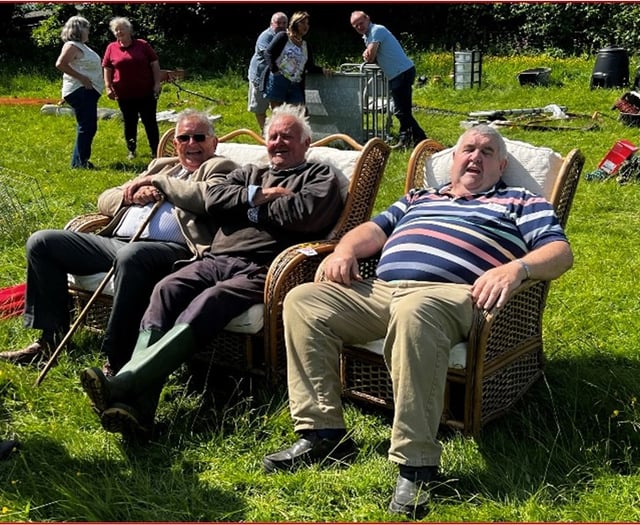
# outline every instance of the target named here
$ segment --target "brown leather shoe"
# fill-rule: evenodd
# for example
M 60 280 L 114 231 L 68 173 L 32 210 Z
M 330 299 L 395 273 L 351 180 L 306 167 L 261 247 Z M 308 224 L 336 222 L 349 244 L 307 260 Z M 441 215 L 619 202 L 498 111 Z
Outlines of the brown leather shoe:
M 52 343 L 49 342 L 42 339 L 39 339 L 21 350 L 0 352 L 0 359 L 6 360 L 15 364 L 32 364 L 48 358 L 52 354 L 54 349 Z

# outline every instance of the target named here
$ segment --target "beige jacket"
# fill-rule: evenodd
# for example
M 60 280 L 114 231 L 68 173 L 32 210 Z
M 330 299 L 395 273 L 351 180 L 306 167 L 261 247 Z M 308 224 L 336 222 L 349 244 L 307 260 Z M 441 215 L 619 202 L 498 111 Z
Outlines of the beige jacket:
M 194 172 L 189 180 L 176 179 L 174 176 L 181 171 L 182 167 L 177 157 L 156 159 L 150 163 L 147 170 L 137 177 L 153 175 L 152 183 L 163 192 L 167 200 L 176 206 L 174 211 L 188 247 L 195 257 L 201 257 L 204 251 L 209 249 L 217 227 L 206 214 L 205 205 L 206 186 L 216 179 L 239 167 L 235 162 L 220 156 L 215 156 L 205 162 Z M 105 190 L 98 198 L 98 211 L 113 218 L 100 232 L 101 235 L 111 236 L 128 207 L 123 205 L 123 195 L 122 186 Z

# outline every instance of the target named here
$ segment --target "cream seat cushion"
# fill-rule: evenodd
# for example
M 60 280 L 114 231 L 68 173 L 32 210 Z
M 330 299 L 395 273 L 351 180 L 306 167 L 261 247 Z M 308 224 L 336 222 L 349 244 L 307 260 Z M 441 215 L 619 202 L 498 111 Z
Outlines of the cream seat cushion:
M 333 167 L 339 178 L 340 190 L 344 201 L 347 195 L 349 184 L 361 152 L 356 150 L 342 150 L 326 146 L 320 146 L 309 148 L 306 159 L 310 162 L 323 162 Z M 269 163 L 266 147 L 262 145 L 233 143 L 219 143 L 216 150 L 217 154 L 233 160 L 240 165 L 251 164 L 258 166 L 265 166 Z
M 311 147 L 307 154 L 307 160 L 311 162 L 323 162 L 333 167 L 339 178 L 341 195 L 345 201 L 348 192 L 348 188 L 361 152 L 356 150 L 342 150 L 325 146 Z M 265 166 L 269 163 L 265 146 L 254 144 L 228 143 L 219 143 L 217 148 L 216 153 L 232 160 L 241 165 L 252 164 L 259 166 Z M 264 327 L 264 304 L 257 304 L 235 318 L 224 329 L 237 333 L 256 334 Z M 90 292 L 95 291 L 107 273 L 98 273 L 86 276 L 68 275 L 69 284 L 73 287 Z M 113 296 L 113 278 L 104 288 L 103 294 Z
M 467 342 L 460 342 L 452 347 L 450 351 L 448 367 L 450 368 L 464 369 L 466 366 Z M 383 351 L 384 339 L 379 339 L 377 340 L 362 344 L 358 344 L 350 345 L 358 348 L 363 349 L 383 357 Z
M 230 321 L 225 329 L 233 332 L 240 333 L 254 334 L 259 332 L 263 328 L 264 322 L 264 303 L 254 305 L 244 312 Z M 82 276 L 68 274 L 68 283 L 72 287 L 89 292 L 92 292 L 96 290 L 106 275 L 106 272 Z M 113 296 L 114 292 L 113 279 L 112 277 L 102 291 L 103 295 Z
M 503 178 L 508 186 L 523 187 L 533 192 L 549 198 L 557 176 L 563 164 L 563 158 L 557 153 L 548 147 L 537 147 L 527 143 L 515 140 L 505 139 L 508 153 L 508 161 Z M 450 169 L 453 161 L 452 154 L 455 148 L 451 147 L 434 154 L 425 162 L 424 187 L 438 187 L 448 182 L 450 178 Z
M 537 147 L 524 142 L 505 139 L 508 153 L 508 160 L 503 179 L 509 186 L 523 187 L 535 193 L 550 197 L 555 180 L 563 164 L 563 158 L 551 149 L 544 147 Z M 424 187 L 438 187 L 449 182 L 452 162 L 452 154 L 455 148 L 453 147 L 434 153 L 425 163 Z M 466 368 L 467 342 L 461 342 L 452 347 L 449 357 L 449 367 L 461 369 Z M 383 356 L 383 338 L 361 345 L 352 345 Z

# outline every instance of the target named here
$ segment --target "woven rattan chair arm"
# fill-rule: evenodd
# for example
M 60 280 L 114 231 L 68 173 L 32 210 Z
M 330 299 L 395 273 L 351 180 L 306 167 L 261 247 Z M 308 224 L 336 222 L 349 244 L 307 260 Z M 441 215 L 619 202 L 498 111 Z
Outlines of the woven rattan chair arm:
M 265 145 L 266 143 L 263 137 L 251 130 L 244 128 L 234 130 L 226 134 L 219 137 L 219 142 L 229 142 L 234 139 L 241 137 L 242 138 L 250 138 L 252 142 L 255 142 L 261 145 Z
M 342 141 L 353 149 L 356 150 L 363 150 L 363 145 L 359 143 L 349 135 L 338 133 L 340 134 L 332 134 L 322 138 L 316 141 L 311 143 L 310 147 L 327 146 L 336 141 Z
M 355 167 L 348 191 L 348 197 L 341 215 L 336 225 L 328 237 L 332 239 L 339 239 L 346 233 L 369 219 L 373 210 L 378 191 L 391 151 L 390 147 L 379 138 L 371 138 L 362 148 L 362 152 Z
M 380 253 L 375 255 L 358 261 L 360 274 L 364 280 L 365 279 L 375 276 L 375 272 L 379 259 Z M 324 261 L 325 263 L 327 253 L 317 268 L 314 280 L 318 282 L 325 280 L 324 267 Z
M 285 354 L 284 335 L 282 316 L 282 307 L 285 296 L 291 289 L 300 284 L 313 281 L 316 270 L 321 261 L 332 252 L 336 243 L 328 241 L 316 241 L 296 245 L 282 251 L 271 264 L 266 278 L 264 300 L 265 304 L 263 333 L 265 350 L 268 356 L 267 360 L 272 366 L 271 374 L 278 374 L 284 371 L 284 367 L 279 364 L 286 362 Z
M 512 294 L 507 303 L 500 309 L 495 309 L 491 311 L 475 308 L 472 326 L 469 336 L 467 363 L 480 363 L 486 370 L 494 362 L 509 356 L 530 344 L 541 344 L 542 324 L 542 316 L 550 283 L 548 281 L 526 280 Z M 485 355 L 477 355 L 480 351 Z
M 412 152 L 408 163 L 406 180 L 405 181 L 405 193 L 414 188 L 420 188 L 424 186 L 424 170 L 427 159 L 436 152 L 443 150 L 445 146 L 438 142 L 432 139 L 425 139 L 417 144 Z

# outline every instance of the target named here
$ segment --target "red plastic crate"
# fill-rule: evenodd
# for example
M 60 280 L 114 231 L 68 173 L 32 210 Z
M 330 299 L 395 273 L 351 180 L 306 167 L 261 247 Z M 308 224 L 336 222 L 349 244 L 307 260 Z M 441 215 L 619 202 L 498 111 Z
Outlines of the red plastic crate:
M 626 140 L 619 140 L 614 145 L 600 162 L 598 167 L 610 175 L 613 175 L 624 161 L 633 155 L 638 149 L 634 144 Z

